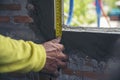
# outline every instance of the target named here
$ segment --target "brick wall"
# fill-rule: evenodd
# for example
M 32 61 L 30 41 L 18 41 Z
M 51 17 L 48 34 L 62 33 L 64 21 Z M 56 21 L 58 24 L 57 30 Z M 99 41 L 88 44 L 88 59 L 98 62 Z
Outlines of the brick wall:
M 28 3 L 28 0 L 0 0 L 0 34 L 2 34 L 6 36 L 13 37 L 11 38 L 19 39 L 30 40 L 35 41 L 36 37 L 35 36 L 35 32 L 30 28 L 29 24 L 34 22 L 34 20 L 27 14 L 29 14 L 29 10 L 32 9 L 33 9 L 33 5 Z
M 34 9 L 34 6 L 31 4 L 29 4 L 28 0 L 0 0 L 0 36 L 1 34 L 3 35 L 11 37 L 17 39 L 21 39 L 32 41 L 39 43 L 44 42 L 45 40 L 41 34 L 40 33 L 40 27 L 39 30 L 36 24 L 35 24 L 33 18 L 28 14 L 30 14 L 30 10 L 32 13 Z M 18 74 L 15 74 L 18 76 L 14 76 L 14 74 L 0 74 L 0 80 L 9 80 L 7 79 L 16 80 L 32 80 L 34 78 L 36 80 L 49 80 L 50 75 L 49 77 L 47 74 L 47 76 L 41 73 L 40 72 L 41 77 L 40 75 L 39 77 L 39 73 L 35 73 L 31 72 L 31 73 L 24 74 L 23 76 Z M 39 17 L 35 18 L 34 18 L 39 20 L 38 22 L 40 22 L 40 20 Z M 51 22 L 49 21 L 43 21 L 46 22 Z M 40 77 L 40 79 L 36 79 L 38 78 Z M 41 27 L 41 26 L 42 25 L 38 26 Z M 49 19 L 44 19 L 47 20 Z M 45 16 L 46 18 L 46 15 Z M 43 77 L 44 76 L 46 77 Z
M 28 5 L 27 0 L 22 1 L 24 0 L 15 0 L 17 1 L 11 0 L 3 0 L 5 1 L 1 1 L 0 4 L 0 23 L 4 23 L 2 22 L 7 23 L 11 22 L 16 23 L 32 23 L 33 21 L 34 20 L 30 17 L 29 17 L 27 13 L 28 13 L 27 8 L 27 3 Z

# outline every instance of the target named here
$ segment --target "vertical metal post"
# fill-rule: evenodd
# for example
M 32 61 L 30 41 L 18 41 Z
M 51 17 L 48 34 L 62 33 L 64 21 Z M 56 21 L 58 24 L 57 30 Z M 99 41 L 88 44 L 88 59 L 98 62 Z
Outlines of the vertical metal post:
M 69 26 L 72 20 L 74 7 L 74 0 L 69 0 L 69 15 L 67 21 L 66 25 L 67 24 Z
M 96 0 L 96 7 L 97 19 L 97 27 L 100 28 L 100 23 L 101 11 L 100 7 L 99 0 Z

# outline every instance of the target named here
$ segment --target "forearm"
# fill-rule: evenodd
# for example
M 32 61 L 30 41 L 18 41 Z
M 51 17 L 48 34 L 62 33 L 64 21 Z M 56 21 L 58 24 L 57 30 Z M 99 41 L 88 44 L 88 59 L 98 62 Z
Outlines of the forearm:
M 22 40 L 16 40 L 6 37 L 4 37 L 0 35 L 0 46 L 1 44 L 0 49 L 0 71 L 1 73 L 6 72 L 11 72 L 15 71 L 22 72 L 34 71 L 38 71 L 42 69 L 45 64 L 46 60 L 46 53 L 44 47 L 42 45 L 38 45 L 30 41 L 26 41 L 26 42 Z

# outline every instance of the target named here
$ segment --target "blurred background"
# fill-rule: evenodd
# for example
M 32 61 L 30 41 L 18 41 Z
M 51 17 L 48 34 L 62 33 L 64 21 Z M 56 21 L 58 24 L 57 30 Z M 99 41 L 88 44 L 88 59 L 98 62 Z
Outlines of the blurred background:
M 120 0 L 68 0 L 64 0 L 64 23 L 69 26 L 78 27 L 78 26 L 85 27 L 96 27 L 111 28 L 120 27 Z M 96 2 L 98 1 L 98 5 Z M 71 1 L 71 3 L 69 2 Z M 70 8 L 71 6 L 71 10 Z M 101 10 L 98 10 L 99 9 Z

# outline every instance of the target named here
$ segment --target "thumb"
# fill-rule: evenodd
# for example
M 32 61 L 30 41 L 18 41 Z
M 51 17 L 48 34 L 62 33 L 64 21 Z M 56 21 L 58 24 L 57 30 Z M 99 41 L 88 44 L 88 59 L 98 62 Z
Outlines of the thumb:
M 61 39 L 61 37 L 59 37 L 50 41 L 54 42 L 52 43 L 60 43 Z

